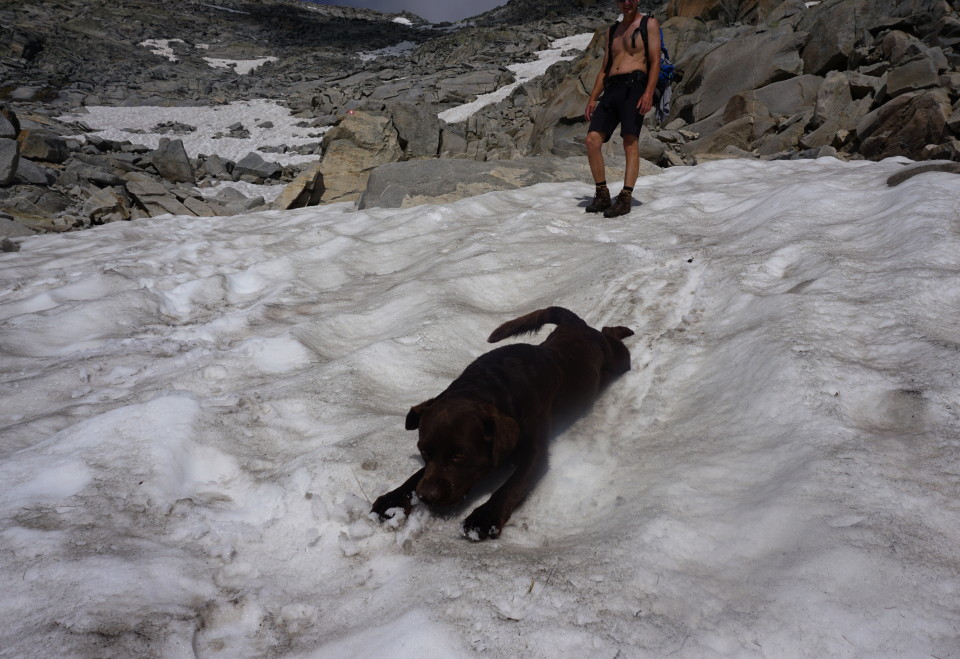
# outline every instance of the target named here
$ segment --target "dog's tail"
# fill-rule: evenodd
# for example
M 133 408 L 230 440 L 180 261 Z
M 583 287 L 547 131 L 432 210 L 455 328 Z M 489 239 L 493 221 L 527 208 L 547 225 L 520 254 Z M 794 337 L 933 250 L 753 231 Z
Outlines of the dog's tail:
M 564 308 L 555 306 L 535 311 L 505 323 L 494 330 L 487 341 L 491 343 L 495 343 L 509 337 L 536 332 L 545 324 L 564 325 L 586 325 L 585 321 L 572 312 Z

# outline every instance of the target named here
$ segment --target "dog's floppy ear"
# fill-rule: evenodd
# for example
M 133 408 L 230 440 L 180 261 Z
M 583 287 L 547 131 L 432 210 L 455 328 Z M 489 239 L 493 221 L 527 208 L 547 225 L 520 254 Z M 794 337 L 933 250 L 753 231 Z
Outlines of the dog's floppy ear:
M 519 427 L 515 420 L 502 414 L 492 406 L 484 404 L 482 412 L 482 420 L 486 435 L 493 446 L 493 458 L 494 466 L 498 466 L 504 462 L 515 449 L 519 440 Z
M 406 416 L 405 427 L 408 430 L 413 430 L 418 428 L 422 412 L 432 404 L 435 399 L 431 398 L 411 408 Z

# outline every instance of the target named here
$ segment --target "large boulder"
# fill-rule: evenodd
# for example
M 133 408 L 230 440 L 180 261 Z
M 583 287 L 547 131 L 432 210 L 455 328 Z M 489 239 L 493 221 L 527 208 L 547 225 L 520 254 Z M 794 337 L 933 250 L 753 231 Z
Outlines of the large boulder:
M 22 158 L 52 163 L 63 163 L 68 157 L 70 152 L 65 140 L 60 136 L 48 129 L 22 129 L 17 138 L 20 143 L 20 154 Z
M 440 142 L 441 124 L 434 106 L 419 104 L 414 105 L 404 104 L 399 104 L 393 107 L 391 117 L 398 136 L 398 141 L 406 158 L 437 157 L 439 150 Z
M 854 102 L 848 79 L 843 72 L 835 71 L 828 74 L 819 90 L 812 121 L 817 128 L 800 141 L 805 148 L 815 148 L 828 145 L 839 147 L 844 143 L 851 132 L 855 130 L 857 123 L 869 110 L 871 100 L 867 98 Z
M 366 187 L 370 172 L 378 166 L 400 160 L 402 153 L 396 130 L 389 118 L 368 112 L 357 111 L 346 115 L 340 123 L 325 134 L 324 151 L 320 169 L 325 186 L 323 202 L 350 201 L 357 199 Z
M 848 61 L 859 43 L 864 39 L 864 27 L 863 18 L 868 9 L 864 6 L 876 0 L 827 0 L 812 6 L 799 24 L 799 29 L 809 33 L 812 37 L 805 45 L 802 52 L 805 73 L 817 75 L 822 75 L 832 70 L 843 70 L 847 68 Z
M 150 155 L 150 159 L 160 176 L 169 181 L 175 183 L 181 182 L 195 184 L 196 180 L 191 163 L 181 139 L 160 138 L 158 147 Z
M 82 214 L 90 219 L 93 224 L 101 224 L 130 219 L 130 211 L 128 201 L 124 195 L 110 188 L 96 189 L 86 200 L 82 209 Z
M 168 214 L 181 215 L 195 215 L 183 204 L 162 184 L 146 175 L 137 173 L 128 173 L 123 177 L 127 181 L 126 191 L 142 210 L 152 217 Z
M 933 60 L 927 57 L 922 57 L 901 65 L 889 71 L 887 79 L 886 89 L 888 96 L 895 96 L 905 93 L 940 86 L 940 78 L 937 65 Z
M 607 25 L 595 30 L 592 40 L 582 55 L 559 78 L 537 86 L 530 84 L 524 86 L 523 92 L 528 99 L 541 100 L 532 118 L 533 124 L 530 131 L 530 152 L 536 155 L 552 154 L 565 157 L 584 153 L 582 145 L 586 132 L 584 112 L 588 98 L 600 69 L 607 40 Z M 553 66 L 548 71 L 548 76 L 555 71 Z
M 545 182 L 579 181 L 588 182 L 592 180 L 586 159 L 582 157 L 569 158 L 529 157 L 510 161 L 440 160 L 407 161 L 384 165 L 373 170 L 367 188 L 359 202 L 359 208 L 382 207 L 389 208 L 408 207 L 428 203 L 446 203 L 467 197 L 498 190 L 509 190 Z M 612 164 L 607 169 L 608 180 L 615 180 L 623 176 L 623 158 Z M 660 168 L 641 160 L 641 175 L 660 173 Z
M 250 152 L 234 165 L 233 172 L 234 181 L 243 179 L 252 182 L 258 182 L 264 179 L 269 179 L 278 178 L 282 172 L 282 168 L 278 163 L 266 161 L 257 152 Z
M 668 18 L 678 17 L 698 18 L 704 21 L 713 20 L 719 18 L 723 6 L 722 0 L 670 0 L 664 7 L 664 15 Z
M 947 124 L 952 112 L 949 93 L 945 89 L 938 88 L 930 90 L 902 94 L 866 115 L 857 123 L 856 132 L 861 142 L 860 153 L 868 159 L 877 160 L 893 156 L 905 156 L 912 159 L 922 159 L 926 145 L 939 145 L 948 138 Z
M 732 3 L 724 0 L 669 0 L 663 10 L 666 17 L 671 18 L 676 16 L 694 18 L 704 21 L 720 19 L 731 21 L 741 21 L 751 23 L 766 19 L 776 6 L 780 4 L 780 0 L 741 0 Z
M 702 131 L 705 139 L 721 126 L 729 126 L 739 119 L 749 116 L 753 121 L 748 124 L 741 123 L 727 129 L 728 136 L 723 143 L 717 143 L 722 148 L 731 144 L 743 149 L 742 139 L 745 135 L 744 126 L 751 125 L 754 140 L 758 140 L 775 128 L 782 127 L 788 119 L 802 113 L 813 105 L 817 99 L 823 80 L 816 76 L 804 75 L 768 85 L 759 89 L 735 94 L 727 103 L 721 116 L 698 126 Z M 692 147 L 692 153 L 701 152 L 716 153 L 716 145 L 711 142 L 711 146 Z M 731 129 L 737 136 L 737 140 L 730 142 Z M 802 136 L 802 124 L 799 129 Z M 793 140 L 794 146 L 798 142 Z
M 56 181 L 56 175 L 49 169 L 31 160 L 20 157 L 15 177 L 15 182 L 31 185 L 42 186 L 46 186 L 53 185 Z
M 274 201 L 271 207 L 276 210 L 284 210 L 317 205 L 321 200 L 325 189 L 322 172 L 322 163 L 318 161 L 310 165 L 305 169 L 290 183 L 284 189 Z
M 754 89 L 800 75 L 803 70 L 803 63 L 799 55 L 799 49 L 807 40 L 807 34 L 794 32 L 790 25 L 757 32 L 742 30 L 737 36 L 715 48 L 703 57 L 687 75 L 682 84 L 681 95 L 675 102 L 673 114 L 691 123 L 705 119 L 724 106 L 734 94 Z
M 480 95 L 492 92 L 514 81 L 514 77 L 507 69 L 476 71 L 453 77 L 441 79 L 438 84 L 438 102 L 456 102 L 460 103 L 470 101 Z
M 750 115 L 745 115 L 726 124 L 708 136 L 683 145 L 682 150 L 690 155 L 717 154 L 723 153 L 727 148 L 732 146 L 741 151 L 748 151 L 755 138 L 754 117 Z

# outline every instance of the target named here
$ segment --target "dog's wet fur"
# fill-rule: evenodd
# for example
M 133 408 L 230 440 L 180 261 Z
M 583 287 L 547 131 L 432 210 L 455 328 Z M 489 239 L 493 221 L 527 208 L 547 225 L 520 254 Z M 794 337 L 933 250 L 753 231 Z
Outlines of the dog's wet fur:
M 590 409 L 599 392 L 630 368 L 630 353 L 621 340 L 634 334 L 626 327 L 591 328 L 573 312 L 560 307 L 549 307 L 502 324 L 488 337 L 490 343 L 536 331 L 548 323 L 557 326 L 541 345 L 517 344 L 500 347 L 476 359 L 442 393 L 411 408 L 406 418 L 406 429 L 419 431 L 418 449 L 426 465 L 396 489 L 376 499 L 371 510 L 383 520 L 402 508 L 409 515 L 414 497 L 434 508 L 445 508 L 461 502 L 472 487 L 498 467 L 512 463 L 516 469 L 498 489 L 466 518 L 461 530 L 474 541 L 498 537 L 513 512 L 546 469 L 549 438 Z

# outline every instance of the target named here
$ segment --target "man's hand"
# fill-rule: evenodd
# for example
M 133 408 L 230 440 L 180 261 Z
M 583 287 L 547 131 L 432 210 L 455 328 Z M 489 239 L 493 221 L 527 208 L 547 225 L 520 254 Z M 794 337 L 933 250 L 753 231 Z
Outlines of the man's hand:
M 644 115 L 652 109 L 654 93 L 652 90 L 643 94 L 638 103 L 637 108 L 639 114 Z
M 590 122 L 594 111 L 596 106 L 596 102 L 591 99 L 587 103 L 584 115 L 587 121 Z

